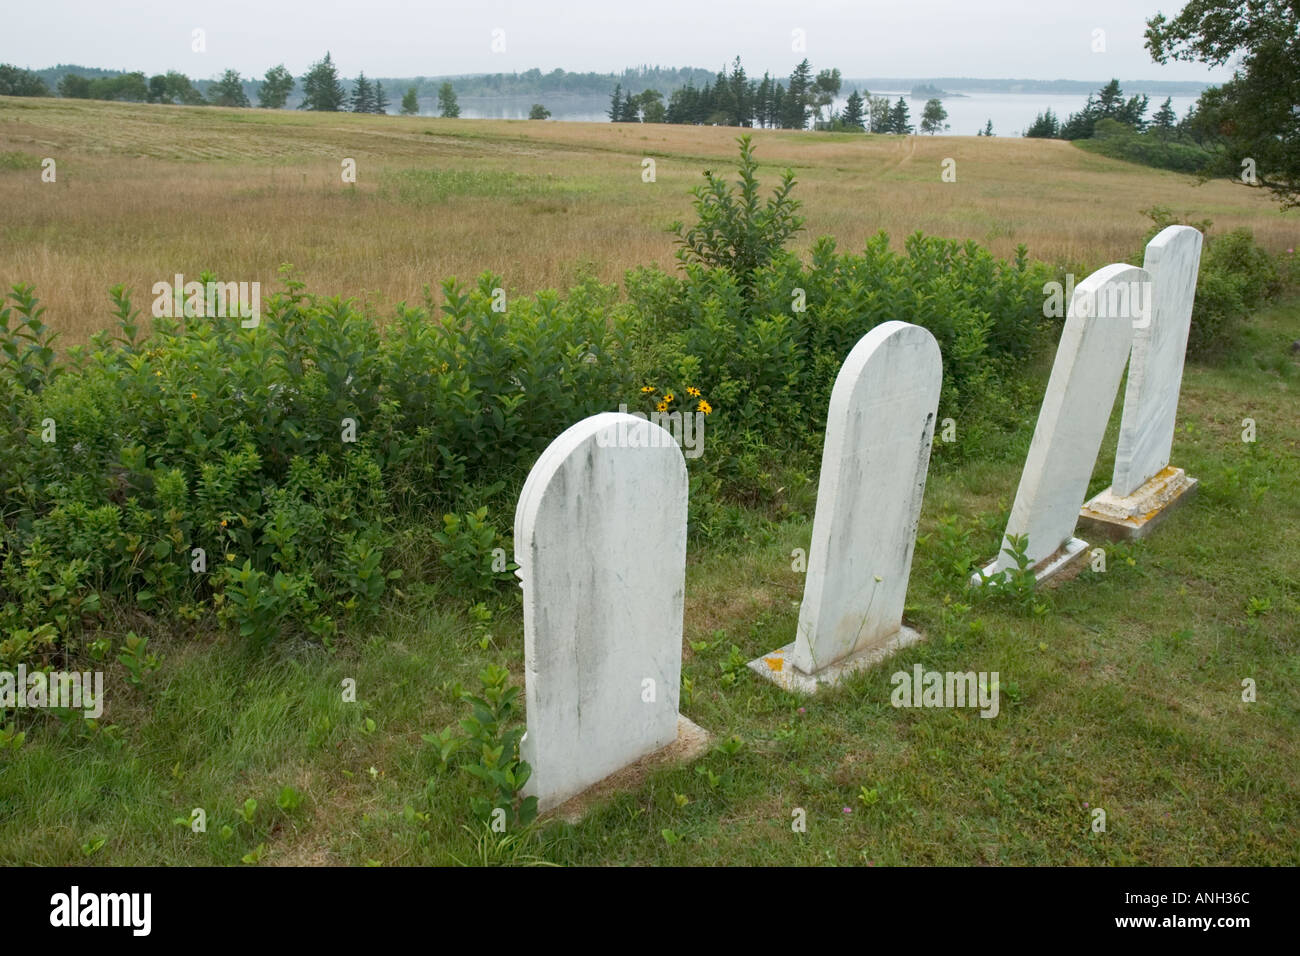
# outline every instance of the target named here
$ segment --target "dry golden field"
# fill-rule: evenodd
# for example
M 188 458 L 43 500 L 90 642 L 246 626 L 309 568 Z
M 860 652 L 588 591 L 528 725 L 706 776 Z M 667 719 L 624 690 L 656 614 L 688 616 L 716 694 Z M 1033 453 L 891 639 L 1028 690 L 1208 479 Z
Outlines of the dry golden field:
M 492 269 L 516 292 L 563 286 L 585 270 L 612 281 L 633 265 L 674 262 L 669 221 L 691 218 L 690 191 L 706 168 L 731 166 L 737 129 L 322 114 L 0 97 L 0 283 L 33 282 L 47 309 L 46 319 L 71 344 L 108 325 L 106 289 L 125 282 L 147 315 L 152 284 L 180 273 L 191 279 L 206 269 L 228 280 L 260 280 L 269 292 L 281 263 L 291 263 L 313 291 L 363 298 L 377 306 L 422 299 L 423 286 Z M 1150 224 L 1139 210 L 1158 204 L 1225 229 L 1247 224 L 1270 250 L 1294 246 L 1300 217 L 1280 211 L 1264 192 L 1137 166 L 1086 153 L 1067 143 L 1016 138 L 896 137 L 754 130 L 757 153 L 772 184 L 783 166 L 795 168 L 808 225 L 800 246 L 825 233 L 850 250 L 883 228 L 898 242 L 913 231 L 982 242 L 1004 257 L 1024 242 L 1033 257 L 1090 268 L 1133 254 Z M 56 160 L 57 182 L 42 184 L 39 163 L 45 156 Z M 941 161 L 956 160 L 957 183 L 940 182 Z M 343 159 L 356 160 L 357 184 L 342 183 Z M 656 182 L 641 180 L 644 157 L 656 160 Z

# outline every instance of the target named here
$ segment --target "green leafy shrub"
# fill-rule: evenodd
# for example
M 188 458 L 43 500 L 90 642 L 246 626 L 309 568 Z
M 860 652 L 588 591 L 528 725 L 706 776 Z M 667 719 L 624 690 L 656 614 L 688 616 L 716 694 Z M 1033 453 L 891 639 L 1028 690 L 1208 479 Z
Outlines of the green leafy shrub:
M 519 688 L 509 684 L 509 670 L 490 664 L 479 673 L 480 693 L 462 692 L 461 699 L 471 710 L 470 715 L 460 721 L 460 730 L 450 727 L 436 735 L 424 735 L 424 740 L 437 748 L 441 765 L 445 767 L 450 756 L 458 752 L 466 754 L 460 768 L 484 785 L 487 796 L 475 795 L 470 800 L 472 813 L 485 825 L 501 824 L 510 829 L 529 825 L 537 816 L 537 796 L 522 797 L 521 792 L 531 775 L 531 767 L 519 757 L 519 743 L 527 728 L 519 723 Z
M 1097 121 L 1092 138 L 1075 140 L 1075 145 L 1087 151 L 1113 158 L 1157 168 L 1192 174 L 1199 173 L 1208 166 L 1213 157 L 1212 153 L 1190 142 L 1171 141 L 1155 131 L 1140 133 L 1129 126 L 1112 119 L 1102 119 Z
M 1212 221 L 1187 222 L 1173 215 L 1168 208 L 1157 206 L 1143 211 L 1154 223 L 1146 238 L 1147 242 L 1168 225 L 1189 224 L 1203 233 L 1204 238 L 1188 343 L 1188 354 L 1201 359 L 1215 358 L 1233 349 L 1239 341 L 1242 322 L 1281 292 L 1285 284 L 1285 273 L 1279 270 L 1279 264 L 1286 266 L 1286 259 L 1277 261 L 1255 242 L 1252 231 L 1243 227 L 1218 235 L 1211 235 Z
M 450 570 L 453 583 L 459 588 L 472 594 L 484 591 L 494 591 L 498 581 L 509 580 L 513 577 L 504 561 L 498 561 L 504 549 L 494 555 L 500 544 L 500 536 L 488 521 L 488 508 L 482 507 L 466 515 L 448 514 L 443 516 L 443 530 L 433 536 L 442 549 L 441 563 Z M 500 563 L 501 571 L 494 570 L 494 564 Z
M 724 268 L 744 287 L 749 287 L 755 271 L 770 262 L 783 251 L 786 244 L 802 227 L 804 220 L 796 214 L 801 204 L 791 194 L 796 183 L 792 169 L 785 170 L 780 184 L 764 204 L 760 201 L 757 175 L 758 164 L 753 154 L 752 137 L 745 134 L 737 139 L 740 149 L 738 190 L 710 170 L 705 171 L 706 182 L 693 190 L 697 222 L 688 229 L 680 222 L 671 223 L 670 229 L 679 239 L 678 259 L 684 264 L 699 264 L 709 268 Z
M 396 575 L 388 556 L 395 526 L 427 521 L 429 511 L 463 504 L 467 495 L 517 487 L 543 447 L 573 421 L 615 405 L 629 379 L 622 338 L 626 323 L 614 288 L 582 281 L 565 298 L 553 292 L 511 297 L 506 314 L 500 278 L 485 274 L 471 290 L 448 280 L 442 309 L 400 306 L 386 326 L 350 301 L 312 296 L 286 270 L 284 290 L 264 298 L 259 324 L 252 329 L 226 318 L 157 318 L 143 337 L 127 290 L 110 290 L 115 327 L 59 359 L 31 286 L 15 286 L 0 312 L 0 501 L 0 626 L 6 654 L 48 659 L 71 652 L 102 623 L 108 601 L 191 621 L 212 612 L 251 641 L 263 644 L 288 630 L 329 642 L 342 623 L 372 616 Z

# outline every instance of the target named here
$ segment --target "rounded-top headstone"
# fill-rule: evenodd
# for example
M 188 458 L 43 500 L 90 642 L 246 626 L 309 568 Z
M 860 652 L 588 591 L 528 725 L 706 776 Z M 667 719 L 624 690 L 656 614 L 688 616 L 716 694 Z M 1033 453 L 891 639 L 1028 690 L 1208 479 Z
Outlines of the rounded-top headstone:
M 676 740 L 684 595 L 688 481 L 683 454 L 668 431 L 639 417 L 621 413 L 602 413 L 579 422 L 554 439 L 530 472 L 520 497 L 515 518 L 515 557 L 523 591 L 527 730 L 520 753 L 534 771 L 526 791 L 538 796 L 541 810 L 553 807 L 628 764 Z

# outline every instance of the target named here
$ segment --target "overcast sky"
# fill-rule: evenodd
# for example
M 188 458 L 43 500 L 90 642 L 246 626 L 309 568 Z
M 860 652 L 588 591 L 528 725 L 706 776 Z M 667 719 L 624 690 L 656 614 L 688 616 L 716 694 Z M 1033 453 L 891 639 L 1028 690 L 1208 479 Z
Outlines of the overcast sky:
M 63 63 L 157 73 L 172 69 L 206 79 L 230 67 L 256 77 L 281 61 L 297 76 L 328 49 L 344 75 L 409 76 L 555 69 L 604 72 L 642 64 L 715 68 L 739 54 L 748 73 L 786 74 L 805 54 L 816 69 L 837 66 L 845 76 L 953 76 L 1096 80 L 1111 78 L 1222 81 L 1231 71 L 1211 71 L 1198 64 L 1155 65 L 1143 45 L 1144 20 L 1160 10 L 1172 17 L 1186 0 L 732 0 L 191 0 L 6 0 L 0 19 L 0 61 L 38 69 Z M 792 30 L 804 30 L 807 53 L 792 51 Z M 206 52 L 191 51 L 193 30 L 205 30 Z M 504 52 L 492 51 L 493 29 L 504 30 Z M 1094 30 L 1104 30 L 1105 52 L 1093 52 Z

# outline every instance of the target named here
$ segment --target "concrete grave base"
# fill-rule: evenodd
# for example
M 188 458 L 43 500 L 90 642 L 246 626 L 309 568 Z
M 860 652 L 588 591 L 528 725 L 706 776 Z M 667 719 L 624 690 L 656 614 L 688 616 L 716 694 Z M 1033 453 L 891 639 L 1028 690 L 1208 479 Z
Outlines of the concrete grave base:
M 1111 540 L 1134 540 L 1144 538 L 1176 508 L 1192 498 L 1198 485 L 1198 480 L 1187 476 L 1183 469 L 1167 466 L 1128 496 L 1116 496 L 1109 487 L 1083 505 L 1080 511 L 1080 527 Z
M 1037 586 L 1053 587 L 1077 576 L 1087 561 L 1089 546 L 1087 542 L 1076 537 L 1071 537 L 1067 542 L 1046 558 L 1033 567 Z M 988 575 L 998 573 L 998 562 L 995 560 L 984 568 L 982 573 Z M 985 584 L 980 572 L 971 575 L 970 585 L 976 587 Z
M 821 687 L 833 687 L 845 676 L 872 666 L 902 649 L 917 643 L 924 639 L 922 634 L 905 626 L 886 640 L 823 668 L 815 674 L 808 674 L 798 669 L 792 662 L 794 642 L 750 662 L 747 667 L 786 690 L 809 694 L 815 693 Z
M 636 789 L 652 771 L 660 767 L 689 762 L 703 754 L 711 744 L 713 735 L 679 713 L 676 740 L 664 747 L 611 774 L 580 793 L 551 808 L 542 807 L 540 816 L 560 818 L 570 823 L 578 823 L 595 804 L 613 794 Z

